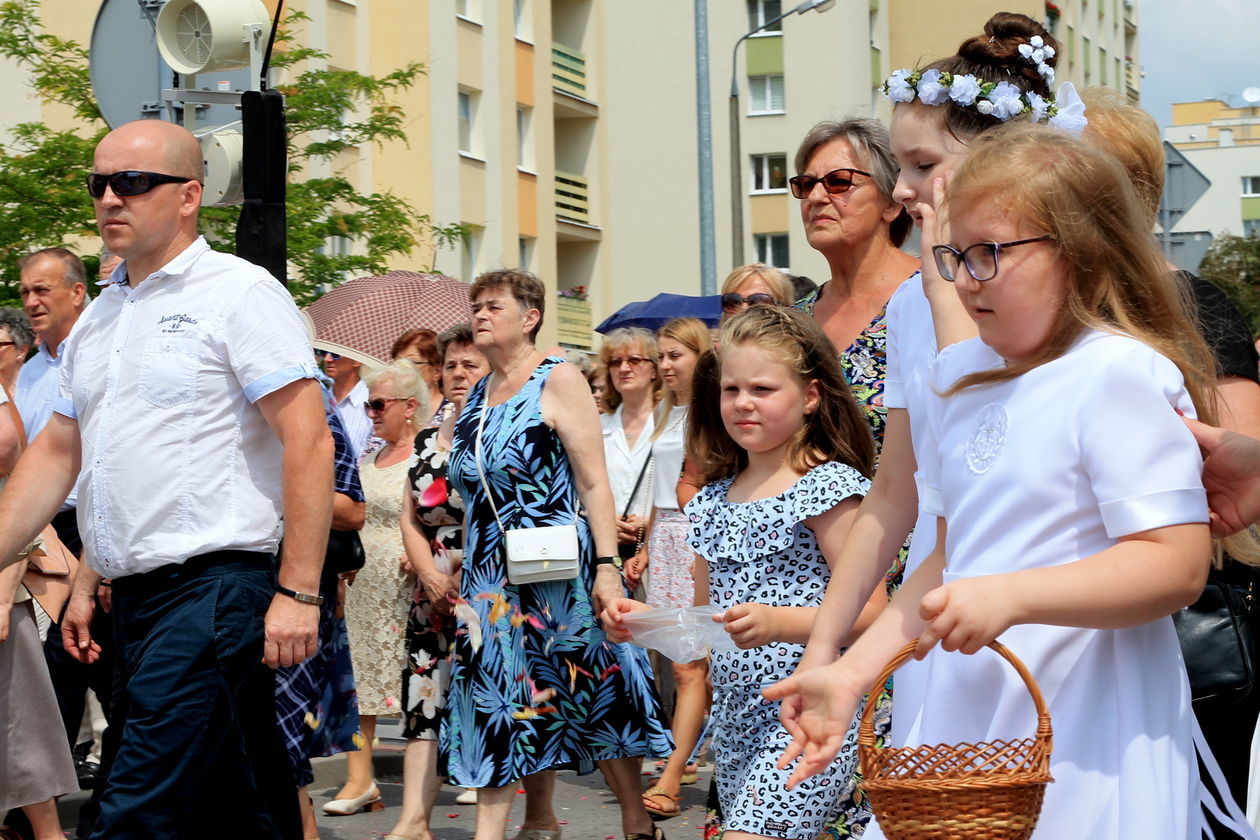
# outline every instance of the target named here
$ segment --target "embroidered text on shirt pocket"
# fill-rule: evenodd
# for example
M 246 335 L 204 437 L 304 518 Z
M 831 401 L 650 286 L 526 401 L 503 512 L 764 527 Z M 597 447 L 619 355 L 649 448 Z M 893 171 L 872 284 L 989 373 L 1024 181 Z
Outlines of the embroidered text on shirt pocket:
M 177 406 L 192 400 L 195 395 L 199 348 L 199 341 L 187 338 L 164 337 L 150 340 L 145 343 L 138 379 L 138 393 L 149 403 L 158 408 L 168 408 Z

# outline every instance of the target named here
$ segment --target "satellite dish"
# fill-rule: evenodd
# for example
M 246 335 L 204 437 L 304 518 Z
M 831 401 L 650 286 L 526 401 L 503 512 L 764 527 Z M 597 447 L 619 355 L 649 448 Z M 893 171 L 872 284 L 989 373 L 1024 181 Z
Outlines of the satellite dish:
M 1260 87 L 1253 86 L 1245 89 L 1242 93 L 1242 98 L 1248 103 L 1253 105 L 1260 102 Z
M 156 26 L 157 45 L 163 59 L 176 72 L 187 75 L 210 71 L 250 67 L 252 41 L 247 27 L 261 24 L 263 41 L 269 38 L 272 22 L 261 0 L 169 0 L 158 14 Z

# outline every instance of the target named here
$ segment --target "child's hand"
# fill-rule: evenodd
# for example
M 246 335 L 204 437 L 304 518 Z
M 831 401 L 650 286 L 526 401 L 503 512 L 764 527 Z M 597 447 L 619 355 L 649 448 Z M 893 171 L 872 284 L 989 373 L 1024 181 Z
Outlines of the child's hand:
M 1016 595 L 1007 584 L 1006 575 L 990 575 L 975 578 L 954 580 L 927 593 L 920 603 L 920 616 L 929 623 L 921 636 L 914 655 L 921 660 L 938 640 L 944 650 L 973 654 L 995 639 L 1015 622 Z
M 763 690 L 763 696 L 768 700 L 782 700 L 784 709 L 791 705 L 795 711 L 791 716 L 783 715 L 783 724 L 793 739 L 777 763 L 780 769 L 786 769 L 796 760 L 796 766 L 787 782 L 788 789 L 826 769 L 839 752 L 868 686 L 854 685 L 846 674 L 842 661 L 796 674 Z
M 775 608 L 765 604 L 750 602 L 731 606 L 718 616 L 714 616 L 714 620 L 721 620 L 725 629 L 739 649 L 750 649 L 766 645 L 776 640 L 779 636 L 778 623 L 775 619 Z
M 632 599 L 624 598 L 611 598 L 607 604 L 604 610 L 600 615 L 600 621 L 609 640 L 615 643 L 628 642 L 632 637 L 629 629 L 624 626 L 623 616 L 627 613 L 652 609 L 648 605 Z

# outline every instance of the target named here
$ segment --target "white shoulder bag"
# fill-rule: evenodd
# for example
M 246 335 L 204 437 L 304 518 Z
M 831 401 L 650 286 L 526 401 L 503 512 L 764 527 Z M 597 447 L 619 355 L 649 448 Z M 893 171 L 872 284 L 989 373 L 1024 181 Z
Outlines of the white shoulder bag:
M 488 377 L 480 412 L 474 450 L 476 464 L 482 486 L 503 536 L 508 582 L 517 585 L 574 579 L 579 574 L 580 553 L 575 510 L 573 523 L 565 525 L 508 529 L 504 527 L 485 474 L 482 459 L 482 438 L 492 381 Z

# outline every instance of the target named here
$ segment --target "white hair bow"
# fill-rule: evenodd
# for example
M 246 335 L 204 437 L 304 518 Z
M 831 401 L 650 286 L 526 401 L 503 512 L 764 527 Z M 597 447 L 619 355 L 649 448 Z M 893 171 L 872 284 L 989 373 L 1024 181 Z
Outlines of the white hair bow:
M 1055 96 L 1055 114 L 1049 118 L 1048 122 L 1051 127 L 1067 132 L 1078 138 L 1088 123 L 1085 113 L 1085 106 L 1074 86 L 1071 82 L 1064 82 L 1058 89 Z

